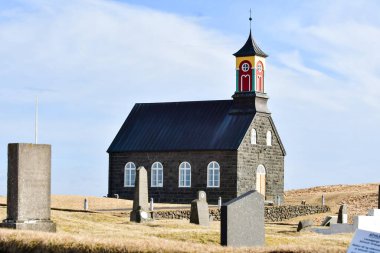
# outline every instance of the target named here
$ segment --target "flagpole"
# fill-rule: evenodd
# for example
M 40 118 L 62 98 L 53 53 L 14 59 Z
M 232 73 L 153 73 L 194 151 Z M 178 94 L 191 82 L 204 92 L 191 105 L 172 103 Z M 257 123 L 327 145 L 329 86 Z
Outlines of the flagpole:
M 38 144 L 38 96 L 36 96 L 35 107 L 35 144 Z

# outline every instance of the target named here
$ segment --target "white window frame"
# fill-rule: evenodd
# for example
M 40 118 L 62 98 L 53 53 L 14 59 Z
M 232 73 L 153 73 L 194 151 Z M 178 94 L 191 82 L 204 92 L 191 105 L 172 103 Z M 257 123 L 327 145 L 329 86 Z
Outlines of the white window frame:
M 251 131 L 251 143 L 252 145 L 256 145 L 257 143 L 257 132 L 255 128 L 252 128 Z
M 132 183 L 132 171 L 134 171 L 135 178 L 136 176 L 136 167 L 134 163 L 133 162 L 129 162 L 125 165 L 124 170 L 124 187 L 134 187 L 135 185 L 135 181 L 134 179 Z M 129 184 L 127 184 L 127 174 L 129 178 Z M 126 172 L 129 171 L 128 173 Z
M 191 188 L 191 166 L 189 162 L 183 162 L 179 165 L 179 169 L 178 186 L 180 188 Z M 186 172 L 189 172 L 189 178 L 190 176 L 189 185 L 186 185 Z M 183 184 L 181 184 L 181 173 L 185 173 L 184 176 Z
M 214 161 L 213 161 L 209 163 L 207 167 L 207 187 L 210 188 L 219 188 L 220 186 L 220 166 L 218 162 Z M 218 171 L 218 183 L 216 186 L 214 178 L 215 180 L 214 174 L 215 176 L 215 171 Z M 212 185 L 208 184 L 210 183 L 210 176 L 212 176 Z
M 266 145 L 268 146 L 272 146 L 272 133 L 269 129 L 266 134 Z
M 161 162 L 154 162 L 151 167 L 151 187 L 163 187 L 163 166 Z M 159 180 L 159 171 L 161 171 L 161 180 Z M 161 184 L 157 183 L 160 181 L 161 181 Z M 154 182 L 155 180 L 156 184 L 154 184 Z

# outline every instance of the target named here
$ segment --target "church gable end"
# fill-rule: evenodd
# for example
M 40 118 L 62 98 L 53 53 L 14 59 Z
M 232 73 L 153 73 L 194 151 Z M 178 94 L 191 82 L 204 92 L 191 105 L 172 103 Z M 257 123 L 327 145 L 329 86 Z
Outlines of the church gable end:
M 277 196 L 283 201 L 284 187 L 284 158 L 285 152 L 278 134 L 270 115 L 265 113 L 256 113 L 256 114 L 238 149 L 237 176 L 237 188 L 238 196 L 250 190 L 257 190 L 262 192 L 266 200 L 277 201 Z M 267 142 L 268 134 L 271 139 L 270 143 Z M 266 170 L 263 172 L 263 167 Z

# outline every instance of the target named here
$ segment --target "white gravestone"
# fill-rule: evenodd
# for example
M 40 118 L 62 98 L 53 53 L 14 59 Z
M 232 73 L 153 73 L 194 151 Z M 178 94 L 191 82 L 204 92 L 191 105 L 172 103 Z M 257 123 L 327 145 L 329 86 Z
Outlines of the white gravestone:
M 347 251 L 347 253 L 371 253 L 380 252 L 380 233 L 377 233 L 358 229 L 355 233 L 350 245 Z
M 354 227 L 357 229 L 365 230 L 380 233 L 380 210 L 378 209 L 370 209 L 368 212 L 367 216 L 355 216 L 354 219 Z

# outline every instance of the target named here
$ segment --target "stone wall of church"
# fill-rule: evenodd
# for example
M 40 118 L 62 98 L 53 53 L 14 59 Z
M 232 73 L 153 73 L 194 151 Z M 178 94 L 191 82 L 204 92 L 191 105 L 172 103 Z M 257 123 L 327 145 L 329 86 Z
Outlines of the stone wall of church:
M 264 165 L 266 172 L 266 190 L 265 199 L 277 202 L 276 201 L 276 196 L 279 196 L 283 203 L 284 191 L 284 156 L 280 144 L 279 138 L 276 134 L 270 120 L 270 114 L 262 113 L 257 113 L 238 150 L 237 194 L 240 195 L 250 190 L 256 190 L 256 169 L 260 164 Z M 266 146 L 266 134 L 269 129 L 272 133 L 272 146 Z M 257 144 L 251 144 L 251 129 L 256 128 Z
M 129 162 L 135 163 L 136 167 L 143 166 L 147 169 L 148 173 L 149 191 L 149 198 L 153 197 L 155 202 L 189 203 L 196 198 L 197 191 L 202 190 L 206 191 L 208 203 L 216 204 L 219 196 L 221 196 L 224 202 L 236 197 L 236 177 L 237 151 L 189 151 L 187 152 L 144 152 L 122 153 L 113 153 L 109 155 L 109 187 L 108 196 L 113 197 L 116 193 L 120 198 L 133 199 L 134 187 L 124 187 L 124 166 Z M 219 162 L 220 168 L 220 188 L 207 188 L 207 165 L 213 161 Z M 178 187 L 179 175 L 179 167 L 180 163 L 185 161 L 189 162 L 191 166 L 191 188 L 186 188 Z M 163 187 L 150 187 L 151 173 L 151 167 L 154 162 L 161 162 L 163 165 Z

